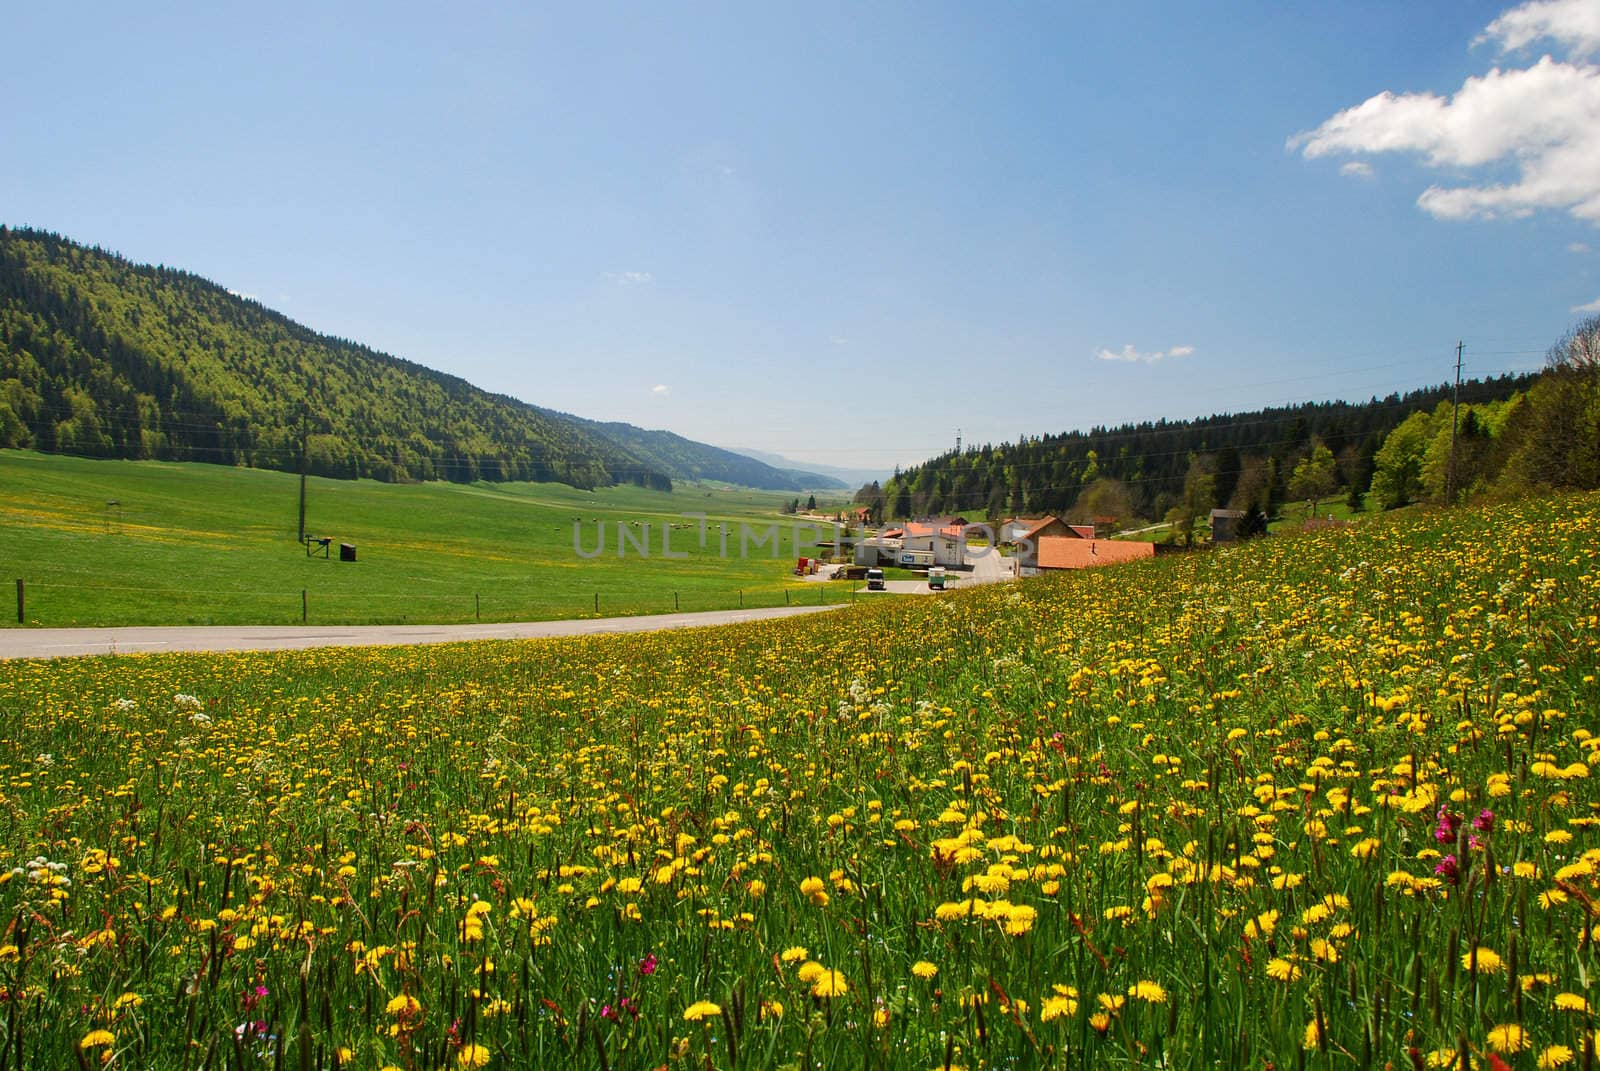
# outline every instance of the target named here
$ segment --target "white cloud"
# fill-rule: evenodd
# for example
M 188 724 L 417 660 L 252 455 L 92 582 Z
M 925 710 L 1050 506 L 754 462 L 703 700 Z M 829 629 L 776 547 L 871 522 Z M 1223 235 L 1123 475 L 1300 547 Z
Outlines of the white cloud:
M 1576 241 L 1569 244 L 1567 248 L 1569 252 L 1576 254 L 1586 254 L 1591 251 L 1591 247 L 1587 243 Z
M 1340 169 L 1340 175 L 1368 178 L 1374 176 L 1374 170 L 1369 163 L 1361 161 L 1351 161 L 1342 165 Z
M 659 396 L 663 396 L 670 393 L 670 387 L 664 384 L 657 384 L 651 388 L 651 393 Z
M 1522 49 L 1537 41 L 1552 40 L 1568 46 L 1576 56 L 1585 56 L 1600 48 L 1600 6 L 1592 0 L 1531 0 L 1502 14 L 1492 22 L 1473 44 L 1491 41 L 1498 43 L 1502 52 Z
M 631 285 L 646 284 L 653 281 L 653 273 L 646 271 L 626 271 L 622 272 L 606 272 L 606 277 L 612 281 L 625 286 Z
M 227 292 L 234 297 L 249 301 L 260 303 L 260 299 L 256 295 L 249 293 L 227 288 Z
M 1288 148 L 1310 158 L 1336 154 L 1419 153 L 1430 167 L 1482 173 L 1476 180 L 1468 173 L 1462 186 L 1432 185 L 1417 198 L 1420 208 L 1441 219 L 1524 217 L 1544 208 L 1563 211 L 1600 226 L 1600 67 L 1580 61 L 1561 61 L 1546 55 L 1527 68 L 1493 69 L 1481 76 L 1468 78 L 1452 96 L 1384 91 L 1287 140 Z M 1508 47 L 1547 37 L 1571 44 L 1578 55 L 1600 44 L 1600 6 L 1593 1 L 1539 0 L 1508 11 L 1493 23 L 1486 35 Z M 1513 181 L 1495 180 L 1510 169 Z
M 829 337 L 829 342 L 835 346 L 844 346 L 849 343 L 849 339 L 843 336 L 835 335 Z
M 1574 313 L 1600 313 L 1600 297 L 1589 303 L 1573 306 L 1570 311 Z
M 1095 351 L 1095 356 L 1102 360 L 1152 364 L 1165 358 L 1181 358 L 1191 356 L 1195 351 L 1194 346 L 1184 345 L 1175 346 L 1163 351 L 1139 352 L 1130 344 L 1126 344 L 1119 352 L 1103 348 Z

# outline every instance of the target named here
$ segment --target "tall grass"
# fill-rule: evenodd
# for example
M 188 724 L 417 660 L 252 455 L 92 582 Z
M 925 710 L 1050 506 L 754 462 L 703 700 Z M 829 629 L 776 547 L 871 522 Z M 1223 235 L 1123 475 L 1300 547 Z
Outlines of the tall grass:
M 1404 518 L 1269 540 L 1234 549 L 744 628 L 539 642 L 265 655 L 120 657 L 0 666 L 0 839 L 10 877 L 0 884 L 0 1067 L 263 1067 L 1337 1067 L 1592 1066 L 1599 801 L 1594 785 L 1600 578 L 1594 554 L 1600 497 Z

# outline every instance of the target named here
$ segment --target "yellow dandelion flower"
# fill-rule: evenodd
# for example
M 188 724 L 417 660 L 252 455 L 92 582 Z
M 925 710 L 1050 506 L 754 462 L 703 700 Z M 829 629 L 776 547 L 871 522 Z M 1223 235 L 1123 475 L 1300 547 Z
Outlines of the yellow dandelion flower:
M 1529 1039 L 1523 1027 L 1517 1024 L 1503 1024 L 1495 1027 L 1489 1031 L 1487 1038 L 1488 1045 L 1494 1051 L 1507 1054 L 1514 1054 L 1529 1047 Z
M 1108 1031 L 1111 1021 L 1110 1016 L 1105 1012 L 1101 1011 L 1093 1014 L 1090 1018 L 1089 1025 L 1099 1033 L 1104 1034 Z
M 466 1044 L 459 1050 L 456 1060 L 457 1067 L 463 1069 L 476 1069 L 485 1067 L 489 1064 L 491 1057 L 489 1049 L 483 1045 L 475 1044 Z
M 1567 1046 L 1556 1044 L 1545 1048 L 1539 1055 L 1537 1059 L 1537 1066 L 1543 1071 L 1564 1066 L 1572 1061 L 1574 1054 L 1573 1050 Z
M 1485 973 L 1494 973 L 1504 969 L 1503 959 L 1491 949 L 1481 946 L 1462 955 L 1461 962 L 1463 969 L 1473 970 L 1476 961 L 1476 970 Z
M 825 970 L 815 981 L 812 987 L 812 995 L 819 998 L 830 998 L 843 996 L 849 992 L 849 986 L 841 973 L 835 970 Z
M 797 972 L 798 980 L 804 984 L 810 984 L 823 974 L 827 970 L 821 963 L 814 961 L 809 961 L 801 965 Z
M 1563 992 L 1556 995 L 1554 999 L 1554 1005 L 1557 1009 L 1566 1011 L 1587 1012 L 1591 1009 L 1589 1003 L 1582 995 L 1568 992 Z
M 825 889 L 825 885 L 822 879 L 814 876 L 809 876 L 800 883 L 800 892 L 816 906 L 826 906 L 829 901 L 829 896 Z
M 1375 854 L 1381 843 L 1379 839 L 1370 837 L 1361 840 L 1352 846 L 1350 853 L 1353 857 L 1360 859 L 1369 859 Z
M 1040 1014 L 1041 1021 L 1047 1022 L 1058 1018 L 1069 1017 L 1075 1014 L 1078 1008 L 1078 1000 L 1073 996 L 1062 994 L 1046 997 L 1041 1007 Z
M 386 1013 L 399 1017 L 414 1017 L 420 1010 L 420 1003 L 413 997 L 407 994 L 401 994 L 391 999 L 386 1006 Z
M 1153 981 L 1141 980 L 1128 989 L 1128 996 L 1145 1002 L 1156 1004 L 1165 1003 L 1167 999 L 1167 994 L 1161 986 Z
M 699 1021 L 720 1015 L 722 1010 L 719 1005 L 709 1001 L 703 1000 L 695 1002 L 688 1007 L 683 1014 L 683 1020 L 688 1021 Z
M 1302 976 L 1302 971 L 1296 964 L 1282 957 L 1277 957 L 1267 961 L 1266 972 L 1271 979 L 1286 983 L 1296 981 Z
M 1317 1019 L 1313 1018 L 1306 1025 L 1303 1035 L 1302 1045 L 1304 1050 L 1311 1050 L 1319 1048 L 1322 1040 L 1322 1034 Z
M 926 961 L 918 961 L 911 967 L 911 973 L 917 977 L 926 980 L 934 978 L 938 972 L 938 967 L 933 963 Z
M 115 1036 L 111 1031 L 104 1029 L 98 1029 L 88 1032 L 81 1040 L 78 1047 L 83 1051 L 91 1048 L 112 1046 L 115 1042 Z
M 809 950 L 802 946 L 791 946 L 783 951 L 780 956 L 783 963 L 791 963 L 803 961 L 809 958 Z
M 970 899 L 957 902 L 946 902 L 939 905 L 935 912 L 936 918 L 941 921 L 953 921 L 969 917 L 973 913 L 974 902 Z

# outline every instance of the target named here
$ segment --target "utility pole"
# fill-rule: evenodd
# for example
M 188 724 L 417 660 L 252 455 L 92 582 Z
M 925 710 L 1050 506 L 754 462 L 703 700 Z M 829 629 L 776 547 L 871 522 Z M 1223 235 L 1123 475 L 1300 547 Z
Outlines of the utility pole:
M 298 533 L 298 541 L 304 544 L 305 538 L 307 463 L 307 417 L 303 405 L 301 410 L 300 443 Z
M 1464 341 L 1458 340 L 1455 380 L 1452 403 L 1452 434 L 1448 470 L 1447 468 L 1446 504 L 1453 504 L 1454 500 L 1456 469 L 1456 449 L 1457 445 L 1459 396 Z

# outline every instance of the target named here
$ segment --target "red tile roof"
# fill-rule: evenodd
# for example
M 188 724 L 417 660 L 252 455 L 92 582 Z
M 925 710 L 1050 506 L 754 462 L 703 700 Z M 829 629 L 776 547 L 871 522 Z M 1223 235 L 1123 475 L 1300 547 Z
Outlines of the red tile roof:
M 1042 569 L 1077 569 L 1116 564 L 1156 556 L 1154 543 L 1127 541 L 1092 540 L 1079 537 L 1048 536 L 1038 540 L 1038 567 Z
M 932 535 L 936 529 L 931 525 L 912 522 L 905 525 L 905 537 L 927 537 Z M 957 539 L 961 538 L 964 532 L 963 527 L 953 525 L 938 529 L 939 533 L 948 538 Z

